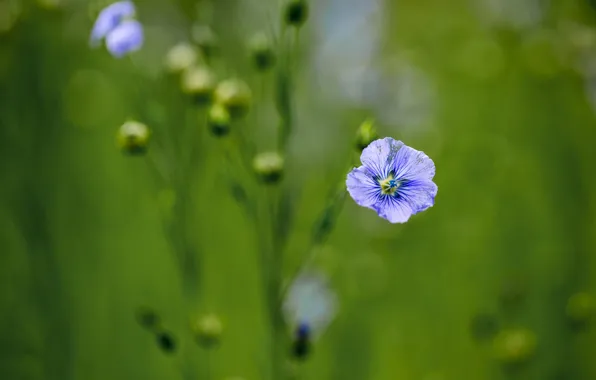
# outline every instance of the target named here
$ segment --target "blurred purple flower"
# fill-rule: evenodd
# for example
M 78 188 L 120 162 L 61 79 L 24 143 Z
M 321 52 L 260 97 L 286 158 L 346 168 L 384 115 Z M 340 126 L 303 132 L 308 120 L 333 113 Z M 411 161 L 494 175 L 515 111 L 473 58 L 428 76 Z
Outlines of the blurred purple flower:
M 90 46 L 97 47 L 105 39 L 107 48 L 112 55 L 119 58 L 130 52 L 136 51 L 142 46 L 144 39 L 142 25 L 133 19 L 136 13 L 136 9 L 134 5 L 131 1 L 120 1 L 112 4 L 102 10 L 99 15 L 93 27 L 90 38 Z
M 108 50 L 115 57 L 119 58 L 130 52 L 136 51 L 140 49 L 144 40 L 142 25 L 137 20 L 127 20 L 123 22 L 106 36 L 106 46 Z
M 361 158 L 362 166 L 355 168 L 348 174 L 346 183 L 348 191 L 358 205 L 375 210 L 379 216 L 393 223 L 404 223 L 413 215 L 433 206 L 438 187 L 432 180 L 435 173 L 435 166 L 433 161 L 424 153 L 407 146 L 402 142 L 388 137 L 374 141 L 362 151 Z

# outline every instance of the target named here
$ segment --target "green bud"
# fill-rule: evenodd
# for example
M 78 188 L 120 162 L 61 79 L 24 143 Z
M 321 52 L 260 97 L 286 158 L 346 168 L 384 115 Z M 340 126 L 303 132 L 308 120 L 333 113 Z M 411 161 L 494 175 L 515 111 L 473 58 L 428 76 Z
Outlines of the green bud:
M 192 27 L 191 33 L 193 42 L 198 45 L 201 51 L 206 59 L 212 58 L 216 54 L 218 46 L 218 42 L 217 37 L 211 28 L 205 25 L 197 24 Z
M 134 155 L 145 153 L 150 139 L 150 132 L 146 125 L 135 121 L 128 121 L 121 126 L 117 135 L 117 141 L 118 145 L 123 152 Z
M 191 321 L 191 329 L 197 342 L 201 345 L 207 348 L 212 347 L 218 343 L 221 337 L 223 330 L 223 326 L 219 318 L 213 314 L 209 314 Z
M 367 119 L 360 125 L 357 131 L 356 138 L 356 147 L 360 152 L 365 148 L 372 142 L 378 138 L 377 132 L 372 119 Z
M 182 91 L 193 98 L 197 104 L 205 104 L 210 102 L 216 85 L 216 78 L 212 71 L 206 67 L 192 67 L 185 71 L 182 77 L 182 84 L 181 82 Z
M 256 174 L 262 182 L 271 184 L 276 183 L 282 178 L 284 167 L 284 159 L 278 152 L 265 152 L 257 155 L 253 161 L 253 168 Z
M 231 119 L 230 115 L 228 111 L 225 107 L 218 103 L 215 103 L 209 110 L 207 123 L 210 130 L 215 136 L 220 137 L 224 136 L 228 134 L 230 129 Z
M 156 341 L 159 347 L 164 353 L 171 354 L 175 352 L 177 347 L 176 340 L 172 333 L 166 330 L 157 331 L 155 335 Z
M 566 313 L 571 322 L 578 325 L 582 325 L 588 323 L 596 314 L 596 303 L 594 297 L 587 293 L 582 292 L 572 295 L 568 301 L 566 309 Z
M 249 42 L 249 50 L 253 64 L 258 71 L 266 71 L 275 65 L 276 57 L 274 50 L 273 45 L 269 37 L 264 33 L 258 33 L 253 36 Z
M 236 118 L 244 116 L 248 111 L 251 105 L 252 99 L 252 94 L 250 89 L 246 83 L 238 79 L 229 79 L 219 83 L 215 91 L 215 95 L 216 101 L 225 107 L 229 112 L 231 117 Z
M 309 8 L 307 0 L 287 0 L 284 11 L 284 20 L 286 24 L 298 27 L 302 26 L 308 18 Z
M 170 49 L 167 54 L 165 60 L 165 66 L 168 72 L 176 74 L 184 71 L 192 67 L 197 61 L 198 55 L 197 51 L 193 45 L 183 42 L 177 44 Z
M 150 308 L 146 307 L 141 307 L 136 310 L 136 319 L 139 324 L 144 328 L 151 330 L 156 330 L 160 324 L 160 320 L 159 316 L 156 311 Z
M 519 364 L 528 360 L 534 353 L 536 345 L 536 338 L 534 333 L 526 329 L 516 329 L 512 330 L 506 330 L 498 334 L 495 338 L 493 344 L 495 355 L 504 364 Z

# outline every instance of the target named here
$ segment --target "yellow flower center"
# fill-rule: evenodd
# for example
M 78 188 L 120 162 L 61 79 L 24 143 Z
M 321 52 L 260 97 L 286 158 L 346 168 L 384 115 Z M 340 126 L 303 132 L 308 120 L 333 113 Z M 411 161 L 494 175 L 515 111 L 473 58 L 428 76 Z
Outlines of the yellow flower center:
M 380 180 L 379 182 L 381 189 L 382 194 L 390 195 L 394 195 L 397 191 L 399 188 L 401 183 L 393 178 L 394 177 L 390 175 L 389 177 L 383 180 Z

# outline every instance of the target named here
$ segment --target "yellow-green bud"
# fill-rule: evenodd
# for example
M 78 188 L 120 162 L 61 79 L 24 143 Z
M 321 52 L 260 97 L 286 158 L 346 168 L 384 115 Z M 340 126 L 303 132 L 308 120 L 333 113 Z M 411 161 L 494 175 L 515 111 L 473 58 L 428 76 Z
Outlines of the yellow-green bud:
M 190 44 L 183 42 L 177 44 L 170 49 L 167 54 L 165 60 L 165 66 L 167 70 L 171 73 L 180 73 L 188 69 L 193 66 L 197 62 L 198 54 L 197 50 Z
M 219 342 L 223 330 L 223 326 L 219 318 L 213 314 L 209 314 L 191 321 L 191 329 L 198 343 L 207 348 L 214 346 Z
M 534 333 L 526 329 L 516 329 L 512 330 L 504 330 L 495 337 L 493 348 L 494 347 L 496 357 L 505 364 L 519 364 L 529 359 L 534 353 L 536 345 L 536 338 Z
M 122 151 L 129 154 L 141 154 L 145 153 L 150 139 L 150 132 L 146 125 L 135 121 L 128 121 L 121 126 L 117 135 L 117 142 Z
M 192 67 L 185 71 L 182 77 L 182 84 L 181 82 L 182 91 L 192 97 L 197 104 L 205 104 L 211 101 L 214 89 L 217 83 L 216 78 L 212 71 L 206 67 Z
M 225 107 L 218 103 L 212 105 L 209 110 L 207 123 L 210 130 L 215 136 L 220 137 L 224 136 L 228 134 L 230 129 L 231 119 L 230 115 L 228 111 Z
M 258 33 L 253 36 L 249 42 L 249 47 L 251 59 L 255 68 L 259 71 L 266 71 L 275 65 L 276 57 L 272 42 L 268 36 L 264 33 Z
M 216 101 L 225 107 L 233 118 L 242 117 L 247 113 L 252 101 L 252 94 L 250 89 L 246 83 L 238 79 L 229 79 L 219 83 L 215 91 L 215 95 Z
M 378 138 L 377 132 L 372 119 L 367 119 L 360 125 L 357 131 L 356 138 L 356 147 L 360 152 L 365 148 L 372 142 Z
M 286 24 L 291 25 L 298 27 L 302 26 L 308 18 L 309 8 L 307 0 L 287 0 L 284 11 L 284 19 Z
M 200 48 L 202 53 L 204 57 L 208 59 L 212 57 L 217 52 L 218 42 L 217 37 L 211 28 L 205 25 L 197 24 L 192 27 L 192 38 L 195 44 Z
M 266 152 L 256 155 L 253 161 L 253 168 L 257 176 L 262 182 L 271 184 L 276 183 L 282 178 L 284 167 L 284 159 L 278 152 Z
M 596 302 L 593 296 L 587 293 L 582 292 L 572 295 L 568 301 L 566 309 L 566 313 L 571 322 L 577 324 L 585 324 L 589 322 L 596 314 Z

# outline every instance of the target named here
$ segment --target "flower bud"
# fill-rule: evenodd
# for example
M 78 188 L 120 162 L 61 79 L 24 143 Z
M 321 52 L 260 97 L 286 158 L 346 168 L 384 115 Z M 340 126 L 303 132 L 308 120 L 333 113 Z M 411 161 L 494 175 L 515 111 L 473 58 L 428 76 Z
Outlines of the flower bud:
M 212 134 L 218 137 L 226 136 L 229 133 L 231 121 L 230 115 L 228 111 L 225 107 L 218 103 L 212 105 L 209 110 L 207 122 L 209 128 Z
M 197 62 L 198 54 L 194 46 L 184 42 L 177 44 L 170 49 L 167 54 L 165 60 L 165 66 L 168 72 L 175 74 L 180 73 L 187 69 L 191 67 Z
M 356 138 L 356 148 L 360 151 L 367 147 L 370 143 L 378 138 L 377 132 L 372 119 L 367 119 L 360 125 L 357 131 Z
M 256 174 L 262 182 L 271 184 L 276 183 L 282 178 L 284 167 L 284 159 L 278 152 L 266 152 L 265 153 L 261 153 L 256 156 L 253 161 L 253 168 Z
M 275 64 L 276 58 L 272 43 L 270 39 L 265 33 L 259 33 L 254 35 L 249 42 L 249 48 L 251 59 L 255 68 L 259 71 L 263 72 L 268 70 Z
M 192 97 L 198 105 L 202 105 L 211 101 L 216 84 L 216 78 L 212 71 L 205 67 L 192 67 L 185 71 L 182 77 L 182 84 L 181 82 L 182 91 Z
M 156 333 L 156 339 L 157 343 L 161 350 L 168 354 L 173 353 L 176 349 L 176 342 L 174 336 L 170 332 L 165 330 L 161 330 Z
M 519 364 L 529 359 L 534 353 L 536 345 L 536 338 L 533 332 L 525 329 L 516 329 L 512 330 L 506 330 L 497 335 L 493 343 L 496 357 L 504 363 L 502 364 Z
M 146 125 L 135 121 L 128 121 L 121 126 L 117 135 L 117 143 L 123 152 L 134 155 L 145 153 L 150 139 L 150 132 Z
M 219 83 L 215 91 L 215 95 L 216 101 L 225 107 L 233 118 L 241 117 L 247 113 L 251 105 L 252 98 L 252 94 L 250 89 L 246 83 L 238 79 L 229 79 Z
M 153 330 L 157 329 L 160 323 L 160 319 L 158 314 L 152 309 L 147 307 L 142 307 L 136 310 L 136 318 L 138 323 L 144 328 L 149 330 Z
M 581 292 L 577 293 L 570 297 L 567 304 L 566 311 L 567 316 L 572 323 L 576 325 L 584 325 L 590 321 L 596 314 L 596 303 L 594 299 L 591 295 L 586 293 Z
M 305 22 L 308 17 L 309 9 L 308 5 L 307 0 L 288 0 L 285 6 L 284 13 L 284 19 L 286 24 L 298 27 L 302 26 Z
M 210 59 L 216 54 L 218 46 L 218 42 L 217 37 L 211 28 L 205 25 L 196 24 L 192 28 L 192 38 L 195 44 L 200 48 L 201 52 L 206 59 Z
M 209 348 L 219 343 L 220 338 L 223 331 L 223 327 L 219 318 L 213 314 L 209 314 L 192 321 L 191 322 L 191 328 L 198 343 L 206 348 Z

